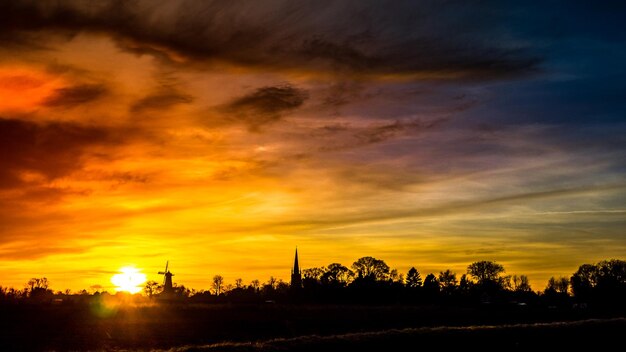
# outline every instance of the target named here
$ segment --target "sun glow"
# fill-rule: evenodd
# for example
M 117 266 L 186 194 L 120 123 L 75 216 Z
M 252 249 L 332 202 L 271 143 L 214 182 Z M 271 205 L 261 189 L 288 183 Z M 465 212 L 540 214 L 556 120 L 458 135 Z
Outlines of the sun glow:
M 141 285 L 146 282 L 147 279 L 145 274 L 141 273 L 138 268 L 130 267 L 124 267 L 120 269 L 120 273 L 116 274 L 112 276 L 111 281 L 115 286 L 117 291 L 123 291 L 131 293 L 136 293 L 140 292 L 142 288 Z

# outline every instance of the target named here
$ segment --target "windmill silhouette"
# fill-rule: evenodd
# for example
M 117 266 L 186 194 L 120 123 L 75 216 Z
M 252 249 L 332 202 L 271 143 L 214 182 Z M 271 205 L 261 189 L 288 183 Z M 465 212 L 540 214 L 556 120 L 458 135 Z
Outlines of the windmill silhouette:
M 165 270 L 161 272 L 158 272 L 159 275 L 164 275 L 163 288 L 163 294 L 169 294 L 173 293 L 172 275 L 173 277 L 174 275 L 168 269 L 169 261 L 167 261 L 166 264 Z

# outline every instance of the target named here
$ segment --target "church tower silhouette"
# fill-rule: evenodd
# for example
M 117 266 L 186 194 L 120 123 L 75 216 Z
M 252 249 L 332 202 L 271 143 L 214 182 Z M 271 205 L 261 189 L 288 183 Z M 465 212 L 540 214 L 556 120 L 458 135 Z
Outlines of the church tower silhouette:
M 301 288 L 302 286 L 302 280 L 300 268 L 299 269 L 298 254 L 297 248 L 296 246 L 295 254 L 295 258 L 293 268 L 291 274 L 291 287 L 294 288 Z

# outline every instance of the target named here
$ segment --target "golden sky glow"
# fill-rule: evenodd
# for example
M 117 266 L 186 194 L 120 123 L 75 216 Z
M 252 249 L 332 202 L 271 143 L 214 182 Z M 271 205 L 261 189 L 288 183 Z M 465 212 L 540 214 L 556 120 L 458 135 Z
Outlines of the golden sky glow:
M 147 282 L 145 274 L 141 273 L 139 269 L 132 267 L 122 267 L 119 273 L 115 274 L 111 277 L 111 282 L 115 287 L 115 291 L 122 292 L 137 293 L 142 292 L 143 286 Z
M 54 290 L 73 289 L 114 290 L 123 281 L 139 281 L 129 271 L 110 282 L 120 268 L 139 267 L 148 280 L 162 280 L 157 273 L 169 259 L 175 282 L 192 288 L 209 289 L 212 275 L 221 274 L 229 284 L 237 278 L 266 280 L 271 276 L 287 280 L 296 244 L 303 268 L 338 262 L 348 266 L 361 256 L 375 256 L 404 273 L 413 265 L 424 275 L 450 268 L 461 275 L 471 261 L 496 260 L 511 274 L 528 274 L 534 289 L 542 289 L 549 276 L 570 275 L 581 264 L 626 255 L 624 154 L 623 121 L 585 125 L 534 119 L 536 105 L 557 116 L 568 103 L 536 96 L 542 86 L 575 79 L 565 68 L 538 77 L 538 55 L 502 47 L 475 49 L 498 54 L 496 65 L 450 41 L 428 55 L 384 46 L 374 38 L 350 36 L 350 46 L 324 42 L 339 24 L 330 14 L 298 21 L 297 10 L 283 19 L 288 31 L 268 30 L 262 39 L 246 38 L 247 29 L 275 25 L 264 8 L 249 4 L 240 12 L 230 4 L 223 16 L 237 18 L 182 35 L 176 17 L 199 21 L 184 6 L 136 4 L 145 17 L 133 26 L 110 28 L 99 23 L 99 10 L 78 2 L 70 7 L 95 25 L 54 24 L 54 13 L 40 12 L 41 28 L 4 29 L 12 39 L 0 49 L 0 168 L 0 285 L 20 287 L 31 277 L 48 277 Z M 240 37 L 226 27 L 231 22 L 241 27 Z M 430 21 L 416 30 L 431 35 Z M 379 36 L 401 36 L 390 27 Z M 396 57 L 376 56 L 378 52 L 397 53 Z M 213 31 L 231 39 L 213 39 Z M 306 51 L 289 45 L 302 42 Z

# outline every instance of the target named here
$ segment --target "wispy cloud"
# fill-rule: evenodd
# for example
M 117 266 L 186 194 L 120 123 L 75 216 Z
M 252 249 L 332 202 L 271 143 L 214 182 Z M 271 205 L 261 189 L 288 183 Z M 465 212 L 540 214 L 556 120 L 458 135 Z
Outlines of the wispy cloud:
M 357 225 L 371 223 L 400 221 L 412 219 L 434 218 L 466 213 L 476 213 L 488 208 L 492 208 L 506 205 L 525 204 L 529 201 L 534 201 L 575 196 L 598 192 L 608 192 L 626 189 L 626 184 L 617 184 L 615 185 L 589 186 L 567 189 L 559 189 L 508 195 L 499 197 L 457 202 L 448 202 L 436 207 L 422 207 L 411 209 L 397 209 L 390 208 L 385 210 L 377 209 L 372 209 L 368 211 L 362 211 L 356 214 L 344 214 L 337 216 L 327 216 L 323 219 L 311 219 L 294 221 L 276 224 L 280 227 L 302 226 L 308 229 L 321 229 L 331 227 Z
M 614 214 L 618 215 L 621 214 L 626 213 L 626 210 L 618 209 L 602 209 L 600 210 L 584 210 L 562 211 L 556 211 L 544 212 L 534 213 L 534 215 L 568 215 L 589 214 Z

